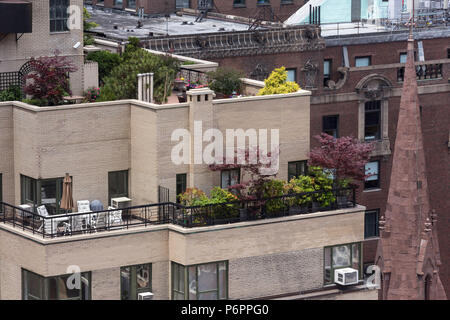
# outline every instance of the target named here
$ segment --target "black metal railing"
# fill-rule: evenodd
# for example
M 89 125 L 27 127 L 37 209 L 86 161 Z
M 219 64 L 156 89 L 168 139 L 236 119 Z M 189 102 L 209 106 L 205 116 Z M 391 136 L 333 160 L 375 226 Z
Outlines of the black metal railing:
M 275 197 L 253 200 L 245 200 L 200 206 L 186 206 L 172 202 L 168 202 L 100 211 L 43 216 L 0 201 L 0 222 L 41 236 L 45 238 L 49 238 L 127 229 L 145 226 L 171 223 L 188 228 L 224 224 L 302 214 L 353 207 L 356 205 L 356 194 L 354 188 L 328 190 L 286 195 Z
M 440 79 L 442 78 L 442 68 L 443 64 L 441 63 L 432 63 L 430 64 L 424 63 L 415 66 L 416 68 L 416 78 L 417 80 Z M 404 80 L 405 67 L 400 67 L 398 68 L 397 69 L 397 81 L 399 82 L 403 82 Z

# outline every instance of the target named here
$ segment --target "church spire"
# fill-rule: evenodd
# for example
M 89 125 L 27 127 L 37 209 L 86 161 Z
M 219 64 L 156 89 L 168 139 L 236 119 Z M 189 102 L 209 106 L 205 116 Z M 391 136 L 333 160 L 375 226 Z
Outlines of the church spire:
M 407 59 L 405 67 L 404 79 L 395 140 L 389 191 L 385 214 L 380 221 L 380 239 L 378 245 L 376 261 L 381 270 L 382 278 L 381 295 L 383 299 L 447 299 L 439 275 L 440 257 L 438 245 L 436 228 L 437 220 L 436 215 L 432 212 L 429 199 L 420 115 L 414 56 L 414 41 L 413 36 L 414 8 L 413 8 L 407 47 Z

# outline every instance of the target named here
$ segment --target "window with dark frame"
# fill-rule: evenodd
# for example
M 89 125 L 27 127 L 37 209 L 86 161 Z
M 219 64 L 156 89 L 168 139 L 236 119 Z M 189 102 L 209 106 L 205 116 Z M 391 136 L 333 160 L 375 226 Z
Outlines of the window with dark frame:
M 327 134 L 336 138 L 340 137 L 339 136 L 338 128 L 339 122 L 339 115 L 329 115 L 327 116 L 323 116 L 323 129 L 322 131 Z
M 378 161 L 371 161 L 373 162 L 368 162 L 365 166 L 365 174 L 371 176 L 369 176 L 365 179 L 364 188 L 367 189 L 376 189 L 380 187 L 379 174 L 379 166 L 380 162 Z
M 67 21 L 69 16 L 67 12 L 67 9 L 69 5 L 69 0 L 50 0 L 49 8 L 50 16 L 50 32 L 62 32 L 69 31 L 67 25 Z
M 137 300 L 139 293 L 150 292 L 152 291 L 152 266 L 149 262 L 148 264 L 143 264 L 130 266 L 120 267 L 120 280 L 121 300 Z
M 270 4 L 270 0 L 257 0 L 257 5 L 261 5 Z
M 62 275 L 49 277 L 44 277 L 22 268 L 22 299 L 25 300 L 91 300 L 91 272 L 85 272 L 81 273 L 81 288 L 68 288 L 66 284 L 70 283 L 69 279 L 73 274 Z
M 380 140 L 381 136 L 381 100 L 376 100 L 374 101 L 369 101 L 365 102 L 365 124 L 364 122 L 365 129 L 365 133 L 364 137 L 366 141 Z
M 176 177 L 176 202 L 178 203 L 180 202 L 179 198 L 181 194 L 182 194 L 186 191 L 187 185 L 187 174 L 183 173 L 185 174 L 177 174 Z
M 324 60 L 323 71 L 323 85 L 326 86 L 327 86 L 327 83 L 331 78 L 332 59 L 326 59 Z
M 370 66 L 371 64 L 371 56 L 362 56 L 360 57 L 355 57 L 355 67 L 361 67 Z
M 364 228 L 365 238 L 371 238 L 378 237 L 379 235 L 379 209 L 376 209 L 372 210 L 367 210 L 365 213 L 365 221 Z
M 447 59 L 450 59 L 450 48 L 448 48 L 447 51 Z
M 108 203 L 110 203 L 112 198 L 124 197 L 128 197 L 128 170 L 121 170 L 123 171 L 118 171 L 108 172 Z
M 293 68 L 288 68 L 290 69 L 286 69 L 287 73 L 287 81 L 296 82 L 297 77 L 296 72 L 297 69 Z
M 225 189 L 236 184 L 240 184 L 240 170 L 241 169 L 237 168 L 236 169 L 232 169 L 222 170 L 221 173 L 221 188 Z
M 307 173 L 307 160 L 300 160 L 302 161 L 298 161 L 288 162 L 288 181 L 292 179 L 292 178 L 296 178 L 301 175 L 306 175 Z
M 246 5 L 245 0 L 234 0 L 233 2 L 233 6 L 238 7 L 245 7 Z
M 113 0 L 113 5 L 116 9 L 117 8 L 121 9 L 123 6 L 123 0 Z
M 329 247 L 324 247 L 324 283 L 329 284 L 334 283 L 334 272 L 336 269 L 347 268 L 349 267 L 358 270 L 359 279 L 362 279 L 362 265 L 361 242 L 356 242 L 358 243 L 353 243 L 340 245 Z
M 176 9 L 189 8 L 190 8 L 190 0 L 176 0 Z
M 136 9 L 136 0 L 127 0 L 126 3 L 126 7 L 130 9 Z
M 219 261 L 210 263 L 186 266 L 173 262 L 171 263 L 172 291 L 171 300 L 224 300 L 228 299 L 228 261 Z
M 63 181 L 64 178 L 35 179 L 22 175 L 20 176 L 21 188 L 21 204 L 30 204 L 35 208 L 41 205 L 45 205 L 46 208 L 49 215 L 52 215 L 64 213 L 60 206 L 60 202 L 62 197 Z

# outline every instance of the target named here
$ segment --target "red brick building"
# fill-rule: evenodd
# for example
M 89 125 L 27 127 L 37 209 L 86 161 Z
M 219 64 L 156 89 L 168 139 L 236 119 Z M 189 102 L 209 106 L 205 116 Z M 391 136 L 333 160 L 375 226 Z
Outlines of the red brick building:
M 215 0 L 210 2 L 214 5 L 209 9 L 213 12 L 218 12 L 224 14 L 246 17 L 253 17 L 260 16 L 265 20 L 277 20 L 284 21 L 304 4 L 307 0 Z M 199 3 L 205 2 L 202 0 L 114 0 L 89 0 L 84 2 L 95 4 L 107 8 L 135 10 L 143 6 L 145 14 L 161 14 L 172 13 L 183 8 L 199 9 Z
M 254 35 L 243 35 L 250 32 L 220 34 L 224 39 L 217 48 L 218 41 L 209 41 L 216 35 L 186 36 L 193 38 L 187 42 L 206 44 L 188 50 L 176 45 L 177 41 L 186 41 L 186 38 L 171 37 L 174 52 L 217 62 L 222 66 L 230 66 L 244 71 L 249 77 L 263 79 L 276 67 L 285 66 L 289 71 L 290 77 L 298 82 L 301 87 L 312 91 L 311 104 L 311 137 L 318 135 L 323 131 L 340 136 L 351 135 L 365 141 L 372 141 L 377 145 L 367 170 L 377 174 L 360 186 L 357 202 L 367 206 L 366 223 L 367 240 L 364 249 L 364 263 L 369 265 L 374 263 L 377 241 L 379 237 L 378 220 L 385 212 L 396 132 L 396 127 L 402 89 L 406 55 L 407 31 L 388 32 L 371 34 L 353 34 L 337 37 L 316 38 L 314 29 L 299 28 L 295 29 L 275 29 L 263 31 L 252 31 Z M 449 149 L 450 109 L 450 28 L 432 29 L 415 32 L 416 44 L 415 51 L 418 88 L 431 208 L 435 210 L 439 220 L 438 233 L 442 261 L 441 278 L 448 296 L 450 292 L 450 228 L 449 215 L 450 201 L 449 197 L 450 165 Z M 310 46 L 296 46 L 297 37 L 310 39 Z M 157 45 L 158 40 L 149 40 L 147 47 L 157 50 L 165 50 Z M 311 147 L 317 146 L 317 140 L 311 138 Z M 248 39 L 257 44 L 250 45 Z

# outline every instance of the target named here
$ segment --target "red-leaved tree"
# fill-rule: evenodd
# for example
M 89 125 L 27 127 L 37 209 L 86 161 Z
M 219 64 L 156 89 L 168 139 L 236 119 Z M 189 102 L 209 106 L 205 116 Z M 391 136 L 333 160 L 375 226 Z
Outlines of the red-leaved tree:
M 62 103 L 64 95 L 71 95 L 69 80 L 67 76 L 68 73 L 78 71 L 75 66 L 68 58 L 60 56 L 58 51 L 55 51 L 54 56 L 49 57 L 31 58 L 30 63 L 31 69 L 34 70 L 25 77 L 26 85 L 24 89 L 24 92 L 32 97 L 32 99 L 39 99 L 42 104 L 53 105 L 57 105 Z
M 278 170 L 271 170 L 275 167 L 278 167 L 279 151 L 263 153 L 259 148 L 247 148 L 244 150 L 235 150 L 234 155 L 234 159 L 231 161 L 225 157 L 223 159 L 222 164 L 213 164 L 209 165 L 210 170 L 215 171 L 220 171 L 230 169 L 240 169 L 241 176 L 244 180 L 237 184 L 229 186 L 228 189 L 235 192 L 240 199 L 249 200 L 262 199 L 263 185 L 278 173 Z M 269 159 L 277 159 L 274 161 L 269 161 Z M 256 162 L 254 160 L 256 156 Z
M 319 166 L 323 168 L 333 170 L 335 177 L 335 181 L 338 183 L 344 179 L 353 179 L 361 181 L 368 177 L 365 173 L 365 164 L 369 161 L 371 152 L 375 146 L 371 143 L 363 143 L 352 137 L 348 136 L 339 138 L 335 138 L 323 132 L 322 134 L 314 137 L 320 141 L 320 147 L 317 147 L 311 150 L 309 163 L 313 166 Z

